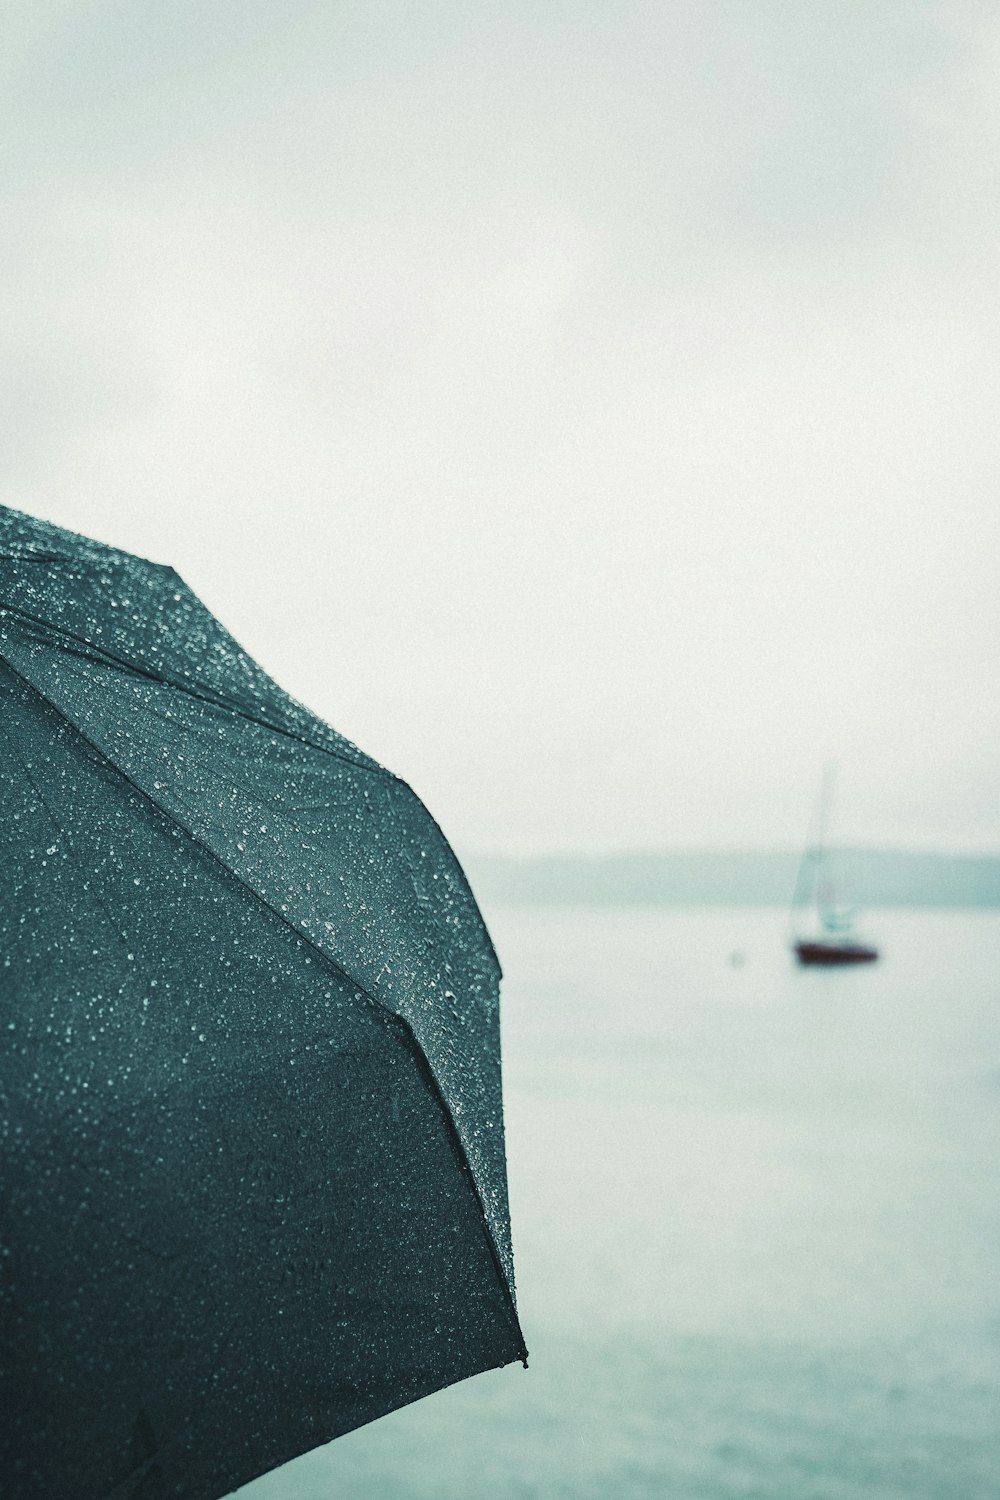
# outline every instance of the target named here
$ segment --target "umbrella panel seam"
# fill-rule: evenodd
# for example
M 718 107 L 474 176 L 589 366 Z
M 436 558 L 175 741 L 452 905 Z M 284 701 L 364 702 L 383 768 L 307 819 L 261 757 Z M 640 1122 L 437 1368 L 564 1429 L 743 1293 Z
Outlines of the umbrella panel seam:
M 6 613 L 31 622 L 57 638 L 61 649 L 86 661 L 95 658 L 111 667 L 179 691 L 196 700 L 229 710 L 248 720 L 376 776 L 382 776 L 391 782 L 400 780 L 390 771 L 359 752 L 358 759 L 318 740 L 253 713 L 235 700 L 202 685 L 201 691 L 172 677 L 154 672 L 91 641 L 86 637 L 68 630 L 16 606 L 7 604 L 0 608 L 0 617 Z M 289 698 L 289 702 L 314 717 L 306 707 Z M 87 649 L 81 650 L 63 642 L 75 641 Z
M 194 833 L 175 817 L 118 765 L 50 698 L 34 683 L 8 661 L 8 668 L 92 749 L 96 755 L 174 826 L 181 830 L 197 848 L 308 945 L 336 975 L 350 984 L 372 1005 L 403 1031 L 427 1077 L 447 1123 L 453 1146 L 466 1182 L 474 1196 L 493 1263 L 516 1330 L 521 1334 L 513 1290 L 509 1283 L 487 1216 L 484 1203 L 473 1173 L 456 1123 L 429 1059 L 407 1019 L 381 1001 L 344 969 L 307 934 L 247 882 Z M 522 1336 L 519 1357 L 526 1363 L 527 1354 Z
M 84 661 L 96 659 L 109 666 L 183 693 L 194 700 L 229 710 L 264 729 L 281 735 L 372 775 L 384 777 L 390 786 L 412 797 L 434 828 L 451 858 L 454 871 L 470 903 L 470 910 L 497 970 L 498 978 L 502 978 L 502 968 L 491 936 L 480 911 L 466 873 L 451 849 L 439 824 L 423 802 L 404 779 L 358 752 L 362 758 L 356 759 L 315 739 L 274 723 L 250 712 L 232 699 L 209 691 L 201 692 L 175 679 L 148 670 L 71 631 L 66 630 L 15 606 L 5 605 L 0 610 L 0 619 L 6 613 L 30 621 L 56 637 L 78 642 L 87 649 L 82 650 L 60 643 L 62 649 Z M 391 794 L 389 804 L 393 818 L 400 824 Z M 290 698 L 294 705 L 315 718 L 309 709 Z

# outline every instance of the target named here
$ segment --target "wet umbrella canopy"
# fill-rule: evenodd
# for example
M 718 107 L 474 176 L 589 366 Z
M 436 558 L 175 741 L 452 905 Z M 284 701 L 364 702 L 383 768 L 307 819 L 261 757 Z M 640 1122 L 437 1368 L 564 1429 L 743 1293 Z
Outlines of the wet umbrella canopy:
M 407 787 L 287 696 L 250 660 L 173 571 L 0 508 L 0 1033 L 3 1039 L 2 1388 L 0 1489 L 13 1500 L 211 1500 L 301 1452 L 463 1377 L 525 1356 L 514 1305 L 501 1102 L 496 956 L 460 869 L 436 824 Z

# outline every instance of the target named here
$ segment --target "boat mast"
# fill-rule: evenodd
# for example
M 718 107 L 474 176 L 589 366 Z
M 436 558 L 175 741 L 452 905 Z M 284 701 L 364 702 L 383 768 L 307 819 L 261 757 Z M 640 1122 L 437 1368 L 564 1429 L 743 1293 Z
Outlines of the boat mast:
M 827 762 L 822 771 L 820 785 L 810 818 L 805 847 L 799 867 L 789 915 L 789 937 L 795 937 L 798 913 L 803 906 L 818 901 L 818 890 L 820 874 L 825 855 L 825 843 L 834 793 L 835 763 Z

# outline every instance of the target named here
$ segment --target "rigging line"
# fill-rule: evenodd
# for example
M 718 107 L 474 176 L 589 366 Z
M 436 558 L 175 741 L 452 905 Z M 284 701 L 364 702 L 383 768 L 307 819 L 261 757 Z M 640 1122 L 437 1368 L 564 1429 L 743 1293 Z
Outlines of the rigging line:
M 314 939 L 228 865 L 199 837 L 164 807 L 120 766 L 76 724 L 64 710 L 8 660 L 9 669 L 46 703 L 105 762 L 111 767 L 169 822 L 178 828 L 218 866 L 307 944 L 338 977 L 352 985 L 378 1011 L 402 1029 L 408 1038 L 418 1061 L 426 1068 L 433 1095 L 450 1127 L 460 1167 L 474 1196 L 496 1273 L 515 1328 L 520 1336 L 520 1327 L 512 1288 L 509 1284 L 487 1215 L 484 1201 L 477 1184 L 453 1114 L 432 1066 L 409 1021 L 374 995 L 316 943 Z M 527 1359 L 522 1336 L 520 1358 Z
M 799 865 L 789 911 L 786 931 L 789 942 L 795 937 L 797 929 L 796 917 L 798 912 L 815 893 L 823 858 L 826 829 L 832 797 L 834 766 L 832 762 L 827 762 L 823 769 L 819 788 L 811 809 L 805 844 Z

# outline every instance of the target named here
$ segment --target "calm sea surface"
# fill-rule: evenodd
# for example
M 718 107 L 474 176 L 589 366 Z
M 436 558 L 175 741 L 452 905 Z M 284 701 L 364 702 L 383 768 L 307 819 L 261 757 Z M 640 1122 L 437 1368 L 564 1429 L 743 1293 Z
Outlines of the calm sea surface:
M 786 956 L 780 911 L 497 909 L 487 914 L 505 969 L 503 1024 L 510 1180 L 520 1311 L 532 1362 L 469 1380 L 304 1457 L 238 1492 L 243 1500 L 473 1500 L 477 1497 L 667 1497 L 688 1500 L 993 1500 L 1000 1496 L 1000 914 L 876 912 L 868 926 L 885 951 L 881 964 L 853 971 L 797 971 Z

